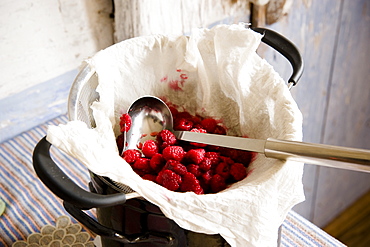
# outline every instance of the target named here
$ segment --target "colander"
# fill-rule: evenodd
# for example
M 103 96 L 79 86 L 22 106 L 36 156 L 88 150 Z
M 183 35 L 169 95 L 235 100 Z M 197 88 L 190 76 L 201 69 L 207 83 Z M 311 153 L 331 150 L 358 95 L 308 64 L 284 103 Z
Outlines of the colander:
M 75 184 L 54 162 L 50 156 L 50 144 L 45 137 L 35 147 L 33 158 L 34 169 L 41 180 L 54 194 L 62 199 L 64 206 L 69 213 L 88 228 L 102 237 L 102 246 L 201 246 L 229 246 L 225 240 L 219 235 L 208 235 L 189 231 L 181 228 L 173 221 L 165 217 L 158 207 L 147 201 L 129 187 L 123 184 L 113 181 L 109 178 L 100 176 L 90 172 L 91 181 L 89 185 L 90 191 L 85 191 Z M 86 64 L 80 71 L 71 87 L 68 102 L 68 116 L 70 121 L 79 120 L 84 122 L 93 129 L 95 125 L 91 107 L 92 103 L 99 100 L 99 95 L 96 91 L 98 84 L 98 78 L 94 70 Z M 290 88 L 298 82 L 303 72 L 303 60 L 297 48 L 288 39 L 273 31 L 262 28 L 251 28 L 255 31 L 264 34 L 262 41 L 276 50 L 290 61 L 293 72 L 286 85 Z M 82 211 L 97 207 L 97 221 Z

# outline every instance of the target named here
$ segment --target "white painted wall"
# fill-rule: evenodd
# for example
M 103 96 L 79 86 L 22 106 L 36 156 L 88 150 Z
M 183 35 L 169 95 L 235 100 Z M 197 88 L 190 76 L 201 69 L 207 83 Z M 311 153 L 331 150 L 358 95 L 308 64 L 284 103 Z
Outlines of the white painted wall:
M 251 2 L 260 2 L 265 3 L 269 0 L 255 0 L 253 1 L 243 0 L 178 0 L 174 1 L 160 0 L 115 0 L 115 39 L 117 42 L 131 37 L 154 34 L 188 34 L 193 28 L 204 27 L 208 27 L 220 23 L 230 24 L 249 21 L 250 9 Z
M 24 1 L 20 0 L 1 0 L 0 5 L 0 69 L 1 73 L 0 86 L 0 99 L 20 92 L 30 87 L 49 80 L 72 70 L 77 69 L 81 61 L 113 43 L 113 20 L 108 17 L 112 10 L 112 3 L 108 0 L 79 0 L 75 1 L 61 0 L 57 1 L 41 0 Z

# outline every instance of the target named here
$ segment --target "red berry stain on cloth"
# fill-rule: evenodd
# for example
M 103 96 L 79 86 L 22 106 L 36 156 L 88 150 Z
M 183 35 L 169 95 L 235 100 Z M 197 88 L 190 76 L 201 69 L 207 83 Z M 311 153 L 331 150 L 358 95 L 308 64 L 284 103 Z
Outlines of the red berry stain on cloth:
M 152 133 L 149 135 L 157 137 L 155 140 L 148 140 L 138 146 L 139 150 L 127 150 L 122 154 L 122 158 L 131 165 L 134 171 L 144 179 L 150 180 L 172 191 L 183 192 L 191 191 L 197 194 L 217 193 L 227 188 L 234 183 L 242 180 L 248 176 L 252 171 L 247 169 L 250 164 L 258 154 L 251 152 L 214 146 L 177 140 L 173 133 L 167 130 L 163 130 L 158 133 Z M 177 106 L 172 105 L 167 102 L 173 116 L 175 130 L 184 130 L 204 133 L 208 133 L 226 135 L 227 129 L 222 125 L 221 121 L 208 117 L 194 116 Z M 122 136 L 124 131 L 128 131 L 131 124 L 130 120 L 125 113 L 120 118 L 121 135 L 117 137 L 117 146 L 122 149 Z M 179 70 L 177 72 L 181 73 L 183 71 Z
M 169 78 L 167 75 L 161 78 L 160 81 L 160 82 L 164 83 L 168 83 L 169 88 L 170 88 L 175 91 L 182 91 L 186 81 L 188 79 L 188 75 L 181 70 L 183 69 L 176 69 L 176 71 L 179 75 L 178 74 L 178 78 L 170 79 Z

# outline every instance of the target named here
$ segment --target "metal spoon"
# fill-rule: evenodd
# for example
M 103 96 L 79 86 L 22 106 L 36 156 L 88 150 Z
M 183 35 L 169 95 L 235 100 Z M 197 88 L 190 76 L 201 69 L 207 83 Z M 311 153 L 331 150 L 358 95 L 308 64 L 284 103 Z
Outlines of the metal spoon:
M 126 135 L 127 148 L 137 148 L 137 145 L 144 142 L 149 139 L 155 139 L 154 134 L 159 132 L 164 129 L 172 131 L 179 140 L 201 143 L 212 145 L 256 152 L 264 154 L 266 157 L 284 160 L 294 160 L 312 164 L 365 172 L 370 172 L 370 150 L 342 147 L 329 145 L 308 143 L 294 141 L 280 140 L 269 138 L 265 140 L 210 134 L 198 133 L 186 131 L 173 131 L 173 122 L 172 115 L 168 107 L 163 101 L 156 97 L 150 96 L 145 96 L 140 98 L 131 105 L 128 112 L 132 119 L 132 126 Z
M 173 122 L 172 115 L 167 105 L 163 101 L 156 97 L 152 96 L 143 96 L 131 104 L 127 113 L 129 114 L 132 120 L 132 125 L 128 132 L 126 132 L 125 139 L 125 143 L 124 150 L 131 149 L 137 149 L 140 144 L 150 139 L 155 140 L 157 133 L 164 129 L 168 129 L 172 131 L 173 126 Z

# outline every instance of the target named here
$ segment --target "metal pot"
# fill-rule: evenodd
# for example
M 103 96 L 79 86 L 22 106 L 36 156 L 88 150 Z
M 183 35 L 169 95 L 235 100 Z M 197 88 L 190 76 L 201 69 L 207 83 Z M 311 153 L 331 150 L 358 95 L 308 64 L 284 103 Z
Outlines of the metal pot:
M 75 184 L 55 163 L 51 158 L 49 152 L 51 145 L 45 137 L 36 145 L 33 155 L 33 165 L 38 176 L 47 187 L 56 195 L 62 199 L 65 209 L 77 220 L 102 238 L 102 245 L 107 247 L 122 246 L 200 246 L 204 247 L 211 246 L 229 246 L 220 235 L 210 235 L 192 232 L 181 228 L 172 220 L 165 217 L 159 208 L 142 198 L 128 187 L 111 180 L 109 178 L 90 173 L 91 181 L 89 185 L 91 191 L 85 191 Z M 80 71 L 71 88 L 68 103 L 69 120 L 80 120 L 95 128 L 95 122 L 89 105 L 100 97 L 95 90 L 98 84 L 97 78 L 94 71 L 88 65 Z M 293 68 L 293 73 L 288 82 L 289 87 L 294 86 L 303 73 L 303 61 L 298 50 L 289 40 L 277 33 L 267 29 L 259 28 L 251 28 L 255 31 L 264 34 L 262 41 L 275 49 L 288 59 Z M 97 221 L 82 211 L 92 208 L 97 208 Z

